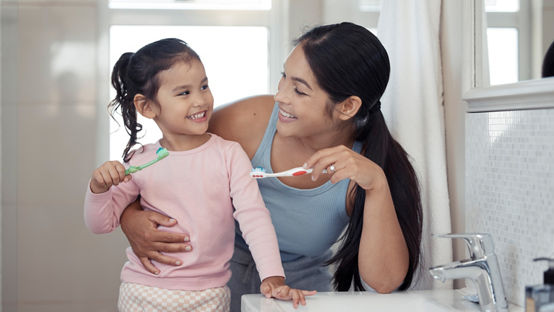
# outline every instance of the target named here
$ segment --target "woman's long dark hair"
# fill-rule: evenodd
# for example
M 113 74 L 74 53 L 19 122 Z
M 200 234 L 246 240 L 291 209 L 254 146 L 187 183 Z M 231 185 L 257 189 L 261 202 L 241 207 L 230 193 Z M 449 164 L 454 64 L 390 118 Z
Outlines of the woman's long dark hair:
M 329 112 L 333 112 L 333 106 L 354 95 L 362 99 L 362 105 L 353 119 L 356 127 L 355 140 L 363 142 L 362 154 L 383 168 L 386 175 L 398 220 L 408 247 L 409 255 L 409 267 L 403 282 L 398 289 L 405 290 L 410 286 L 420 260 L 420 248 L 422 228 L 422 211 L 418 181 L 414 170 L 404 149 L 392 138 L 380 109 L 380 99 L 388 83 L 390 68 L 387 52 L 377 38 L 366 28 L 347 22 L 317 27 L 302 35 L 296 42 L 302 47 L 308 62 L 319 84 L 330 96 Z M 341 239 L 342 243 L 337 253 L 329 260 L 328 264 L 336 263 L 336 271 L 334 275 L 334 286 L 339 291 L 347 291 L 353 283 L 356 291 L 364 289 L 360 279 L 358 263 L 359 246 L 362 232 L 365 191 L 357 185 L 353 191 L 354 203 L 348 226 Z
M 137 144 L 137 133 L 142 130 L 142 125 L 137 122 L 137 113 L 134 104 L 134 98 L 136 94 L 142 94 L 149 100 L 154 101 L 159 87 L 158 73 L 168 69 L 178 61 L 190 62 L 193 59 L 200 60 L 197 54 L 183 40 L 172 38 L 167 38 L 149 44 L 141 48 L 135 53 L 129 52 L 122 54 L 114 66 L 111 78 L 111 82 L 117 93 L 114 99 L 109 103 L 108 108 L 113 119 L 114 112 L 120 108 L 123 119 L 125 128 L 130 137 L 123 154 L 124 161 L 129 161 L 133 154 L 130 150 L 133 146 Z

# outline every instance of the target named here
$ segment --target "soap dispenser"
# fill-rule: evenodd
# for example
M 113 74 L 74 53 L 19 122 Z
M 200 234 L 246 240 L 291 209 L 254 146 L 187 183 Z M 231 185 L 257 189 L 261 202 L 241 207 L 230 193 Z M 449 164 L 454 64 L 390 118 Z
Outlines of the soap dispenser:
M 554 258 L 541 257 L 533 260 L 536 261 L 548 261 L 549 268 L 544 272 L 543 283 L 544 284 L 525 287 L 525 312 L 554 312 Z

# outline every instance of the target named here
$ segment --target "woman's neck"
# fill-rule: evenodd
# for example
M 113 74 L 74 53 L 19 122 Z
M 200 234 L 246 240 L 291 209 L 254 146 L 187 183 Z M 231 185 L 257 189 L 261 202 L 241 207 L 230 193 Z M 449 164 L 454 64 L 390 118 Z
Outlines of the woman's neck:
M 280 138 L 296 145 L 301 149 L 306 152 L 312 154 L 317 151 L 326 148 L 342 145 L 352 148 L 354 141 L 354 129 L 340 128 L 342 129 L 337 129 L 323 133 L 311 136 L 302 137 L 298 137 Z M 279 135 L 278 131 L 275 135 Z

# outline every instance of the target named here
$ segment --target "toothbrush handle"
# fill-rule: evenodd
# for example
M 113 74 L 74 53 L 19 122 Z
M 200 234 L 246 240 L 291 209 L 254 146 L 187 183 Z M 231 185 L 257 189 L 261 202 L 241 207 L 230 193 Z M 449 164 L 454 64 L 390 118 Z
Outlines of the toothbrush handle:
M 140 170 L 141 170 L 141 168 L 137 166 L 130 166 L 127 170 L 126 168 L 125 175 L 130 175 L 128 174 L 134 173 Z

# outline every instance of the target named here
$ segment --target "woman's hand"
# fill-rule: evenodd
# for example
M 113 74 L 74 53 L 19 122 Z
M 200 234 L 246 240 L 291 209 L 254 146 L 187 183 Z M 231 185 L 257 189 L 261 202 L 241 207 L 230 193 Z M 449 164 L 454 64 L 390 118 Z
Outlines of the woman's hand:
M 310 296 L 316 294 L 316 291 L 310 291 L 302 290 L 291 288 L 285 284 L 285 280 L 284 277 L 278 276 L 271 276 L 263 280 L 260 286 L 260 292 L 267 298 L 273 297 L 277 299 L 286 300 L 292 300 L 294 308 L 297 308 L 299 303 L 306 306 L 305 296 Z
M 173 233 L 157 230 L 158 225 L 169 227 L 177 224 L 176 220 L 152 211 L 143 211 L 140 206 L 139 202 L 135 201 L 126 208 L 121 216 L 120 221 L 121 227 L 129 242 L 132 249 L 146 269 L 153 274 L 159 274 L 160 270 L 152 264 L 151 260 L 170 265 L 180 265 L 181 263 L 179 259 L 162 254 L 161 252 L 167 252 L 171 253 L 178 252 L 187 252 L 192 250 L 192 246 L 188 243 L 190 239 L 187 234 Z
M 313 168 L 312 180 L 317 180 L 325 168 L 328 174 L 332 174 L 330 181 L 336 183 L 344 179 L 350 179 L 368 192 L 383 183 L 387 183 L 385 174 L 382 169 L 375 163 L 362 155 L 343 145 L 333 147 L 320 150 L 313 154 L 304 165 L 304 168 Z

